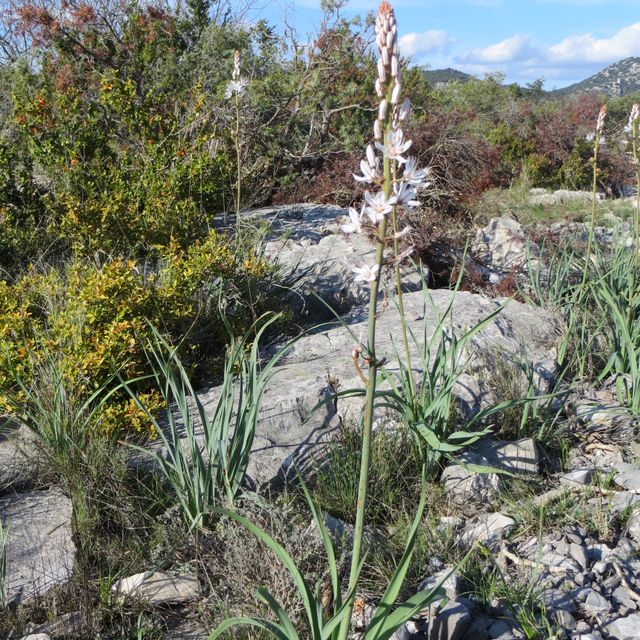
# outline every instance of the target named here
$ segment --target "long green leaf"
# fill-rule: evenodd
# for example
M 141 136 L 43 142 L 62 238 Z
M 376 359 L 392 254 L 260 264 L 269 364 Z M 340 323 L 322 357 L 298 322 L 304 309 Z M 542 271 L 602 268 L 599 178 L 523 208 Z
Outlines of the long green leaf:
M 215 640 L 221 636 L 224 632 L 236 626 L 251 626 L 256 627 L 271 633 L 277 640 L 290 640 L 282 627 L 268 620 L 257 617 L 233 617 L 226 620 L 222 623 L 208 636 L 208 640 Z

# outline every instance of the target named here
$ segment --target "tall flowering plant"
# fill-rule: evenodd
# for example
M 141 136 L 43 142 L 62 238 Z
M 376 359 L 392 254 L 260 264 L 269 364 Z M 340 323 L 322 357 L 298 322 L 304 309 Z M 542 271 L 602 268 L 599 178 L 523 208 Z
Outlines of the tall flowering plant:
M 375 353 L 376 321 L 378 313 L 378 296 L 386 254 L 391 253 L 395 267 L 400 316 L 404 317 L 402 301 L 400 262 L 412 249 L 407 250 L 403 255 L 399 253 L 399 238 L 410 233 L 410 228 L 398 229 L 398 210 L 411 210 L 419 205 L 418 192 L 427 185 L 428 170 L 419 168 L 415 158 L 407 155 L 413 142 L 406 138 L 402 126 L 409 114 L 410 104 L 408 98 L 403 100 L 399 60 L 397 26 L 393 8 L 384 0 L 379 8 L 376 20 L 376 43 L 379 51 L 378 72 L 375 89 L 380 102 L 373 131 L 376 144 L 367 146 L 365 158 L 361 162 L 361 175 L 353 176 L 357 181 L 369 185 L 371 189 L 365 192 L 363 205 L 360 211 L 352 208 L 341 229 L 348 233 L 362 232 L 364 223 L 372 224 L 376 231 L 376 250 L 374 263 L 352 266 L 356 281 L 368 283 L 371 289 L 370 294 L 367 345 L 358 345 L 353 355 L 359 370 L 361 358 L 368 367 L 362 439 L 362 448 L 354 540 L 349 583 L 349 589 L 355 589 L 361 557 L 368 484 L 374 406 L 378 370 L 382 363 Z M 408 340 L 405 323 L 401 322 L 408 369 L 411 370 Z M 349 624 L 345 619 L 343 627 Z
M 587 137 L 593 140 L 594 145 L 593 164 L 593 179 L 592 208 L 589 229 L 583 276 L 581 287 L 581 296 L 585 292 L 593 247 L 597 197 L 597 185 L 598 169 L 597 165 L 599 148 L 604 142 L 604 130 L 607 113 L 607 104 L 601 106 L 598 116 L 595 131 Z
M 240 50 L 234 51 L 234 65 L 232 73 L 232 78 L 227 85 L 225 93 L 225 99 L 234 99 L 235 115 L 235 129 L 233 133 L 236 152 L 236 222 L 238 234 L 240 231 L 241 186 L 242 183 L 241 168 L 241 156 L 242 144 L 240 138 L 240 99 L 244 95 L 247 84 L 247 80 L 241 76 L 241 59 Z
M 348 585 L 343 590 L 336 554 L 323 517 L 303 485 L 304 492 L 325 546 L 331 589 L 328 605 L 318 584 L 313 589 L 280 544 L 245 518 L 235 513 L 225 512 L 227 516 L 242 524 L 265 544 L 279 559 L 290 573 L 304 608 L 308 631 L 303 635 L 314 640 L 345 640 L 349 638 L 353 608 L 363 562 L 362 550 L 377 372 L 383 363 L 376 356 L 375 341 L 378 300 L 382 271 L 389 258 L 396 267 L 398 290 L 400 284 L 398 267 L 403 256 L 399 253 L 398 240 L 411 230 L 398 228 L 398 214 L 401 209 L 412 209 L 418 205 L 418 190 L 427 184 L 428 171 L 418 167 L 415 159 L 406 155 L 412 143 L 406 139 L 401 126 L 409 111 L 409 100 L 401 101 L 401 90 L 396 19 L 391 5 L 384 0 L 379 8 L 376 24 L 376 42 L 379 50 L 378 75 L 376 90 L 380 103 L 374 127 L 374 144 L 367 147 L 365 158 L 361 163 L 362 174 L 354 178 L 371 186 L 359 211 L 351 208 L 342 228 L 347 233 L 360 233 L 366 224 L 374 225 L 376 235 L 376 251 L 373 263 L 352 265 L 355 279 L 371 286 L 367 344 L 356 347 L 353 354 L 359 370 L 363 361 L 368 367 L 366 386 L 363 437 L 356 517 Z M 421 591 L 398 606 L 397 601 L 410 565 L 426 501 L 426 485 L 424 481 L 421 499 L 410 530 L 403 555 L 362 636 L 362 640 L 389 640 L 402 625 L 426 606 L 437 594 L 438 590 Z M 234 626 L 245 625 L 257 627 L 282 640 L 299 640 L 300 636 L 286 611 L 266 589 L 258 589 L 257 596 L 271 611 L 273 619 L 246 616 L 227 619 L 211 634 L 209 640 L 214 640 Z
M 634 263 L 632 285 L 627 316 L 628 323 L 631 324 L 635 296 L 637 272 L 639 265 L 638 263 L 640 247 L 640 163 L 638 151 L 638 141 L 640 133 L 639 129 L 640 119 L 640 104 L 634 103 L 630 113 L 628 125 L 626 129 L 631 139 L 632 151 L 632 159 L 636 180 L 636 212 L 634 222 Z

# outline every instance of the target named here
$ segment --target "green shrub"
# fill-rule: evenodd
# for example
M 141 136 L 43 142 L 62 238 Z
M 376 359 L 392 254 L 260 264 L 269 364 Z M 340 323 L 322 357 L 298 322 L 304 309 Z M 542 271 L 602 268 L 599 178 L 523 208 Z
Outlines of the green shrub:
M 61 381 L 81 395 L 89 395 L 109 379 L 116 367 L 125 378 L 141 376 L 148 370 L 143 345 L 150 334 L 149 323 L 154 324 L 171 340 L 181 344 L 181 357 L 193 372 L 206 373 L 207 361 L 220 354 L 229 337 L 221 316 L 223 305 L 233 330 L 246 329 L 252 325 L 255 313 L 266 304 L 268 298 L 258 296 L 273 271 L 259 255 L 237 253 L 227 237 L 211 231 L 206 239 L 183 251 L 176 243 L 164 248 L 155 265 L 146 269 L 132 260 L 114 259 L 100 265 L 83 259 L 70 262 L 64 269 L 52 268 L 42 273 L 32 270 L 13 284 L 0 282 L 0 407 L 11 413 L 22 396 L 17 384 L 29 385 L 39 364 L 46 358 L 54 357 L 61 372 Z M 130 399 L 117 395 L 101 417 L 101 429 L 108 431 L 145 432 L 148 422 Z M 157 406 L 156 397 L 145 398 L 152 406 Z M 254 309 L 243 301 L 252 298 L 256 304 Z

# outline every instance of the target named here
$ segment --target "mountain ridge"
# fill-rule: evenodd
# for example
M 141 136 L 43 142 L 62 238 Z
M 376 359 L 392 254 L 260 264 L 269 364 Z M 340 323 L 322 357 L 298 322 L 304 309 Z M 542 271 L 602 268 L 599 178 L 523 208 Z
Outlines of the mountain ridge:
M 593 75 L 583 80 L 562 88 L 545 91 L 548 95 L 576 95 L 595 92 L 614 97 L 619 97 L 640 91 L 640 57 L 629 57 L 618 61 L 602 69 Z M 424 75 L 428 82 L 433 86 L 440 84 L 446 84 L 450 82 L 468 82 L 476 77 L 450 67 L 445 69 L 425 70 Z

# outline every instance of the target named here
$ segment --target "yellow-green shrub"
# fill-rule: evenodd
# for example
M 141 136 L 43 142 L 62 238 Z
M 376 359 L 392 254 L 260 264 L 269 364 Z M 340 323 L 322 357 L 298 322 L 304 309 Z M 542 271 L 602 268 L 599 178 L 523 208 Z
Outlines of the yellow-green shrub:
M 7 392 L 16 393 L 18 379 L 29 385 L 39 361 L 46 357 L 53 357 L 70 388 L 87 396 L 105 383 L 117 368 L 126 379 L 146 374 L 145 341 L 150 332 L 149 324 L 156 326 L 171 340 L 181 342 L 182 359 L 194 369 L 210 356 L 218 356 L 227 338 L 218 303 L 219 297 L 231 311 L 233 328 L 242 331 L 248 327 L 256 311 L 242 304 L 247 287 L 259 291 L 261 279 L 269 274 L 271 268 L 259 256 L 236 254 L 226 237 L 212 230 L 205 239 L 185 250 L 173 243 L 163 249 L 153 268 L 144 269 L 132 260 L 114 259 L 100 265 L 80 259 L 60 270 L 53 268 L 43 272 L 31 270 L 13 285 L 0 280 L 0 390 L 0 411 L 6 411 L 9 405 Z M 149 426 L 125 394 L 116 397 L 101 417 L 100 428 L 110 432 L 144 432 Z M 151 395 L 148 399 L 153 405 L 155 398 Z M 147 391 L 142 383 L 140 392 Z

